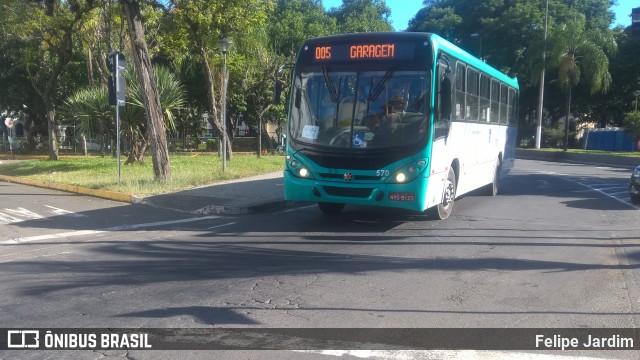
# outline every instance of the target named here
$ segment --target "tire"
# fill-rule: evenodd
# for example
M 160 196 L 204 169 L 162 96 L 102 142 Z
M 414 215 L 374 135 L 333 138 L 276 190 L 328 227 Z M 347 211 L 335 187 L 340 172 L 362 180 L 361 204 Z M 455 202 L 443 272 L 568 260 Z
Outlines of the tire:
M 631 203 L 635 205 L 639 205 L 640 203 L 640 195 L 630 194 Z
M 499 183 L 501 168 L 502 164 L 500 159 L 498 157 L 496 164 L 495 170 L 493 176 L 493 180 L 491 184 L 487 185 L 484 189 L 484 195 L 489 196 L 496 196 L 498 193 L 499 187 Z
M 326 215 L 337 215 L 342 211 L 345 206 L 345 204 L 337 203 L 333 203 L 319 202 L 318 205 L 319 209 Z
M 452 212 L 455 200 L 456 186 L 457 186 L 455 173 L 452 168 L 450 168 L 445 182 L 443 194 L 441 203 L 429 209 L 430 215 L 439 220 L 443 220 L 448 218 Z

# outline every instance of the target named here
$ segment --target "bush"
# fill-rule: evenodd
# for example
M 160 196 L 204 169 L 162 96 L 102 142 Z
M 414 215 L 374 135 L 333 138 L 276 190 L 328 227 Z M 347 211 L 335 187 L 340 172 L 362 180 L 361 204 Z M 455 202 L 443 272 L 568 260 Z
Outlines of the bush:
M 205 145 L 205 150 L 209 152 L 216 152 L 219 150 L 218 139 L 210 138 L 212 139 L 207 139 Z
M 631 111 L 633 112 L 626 113 L 623 120 L 623 124 L 626 132 L 629 134 L 633 141 L 637 141 L 640 134 L 640 111 Z

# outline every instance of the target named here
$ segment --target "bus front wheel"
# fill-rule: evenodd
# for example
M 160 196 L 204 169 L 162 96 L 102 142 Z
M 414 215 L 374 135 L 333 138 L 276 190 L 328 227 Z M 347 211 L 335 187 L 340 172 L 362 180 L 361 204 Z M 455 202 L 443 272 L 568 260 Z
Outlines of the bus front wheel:
M 340 213 L 343 209 L 345 206 L 345 204 L 337 203 L 333 203 L 319 202 L 318 205 L 319 209 L 326 215 L 336 215 Z
M 434 216 L 436 219 L 443 220 L 448 218 L 452 212 L 455 199 L 456 189 L 456 176 L 453 168 L 450 168 L 448 174 L 445 184 L 443 192 L 442 199 L 441 203 L 431 208 L 430 209 L 430 215 Z

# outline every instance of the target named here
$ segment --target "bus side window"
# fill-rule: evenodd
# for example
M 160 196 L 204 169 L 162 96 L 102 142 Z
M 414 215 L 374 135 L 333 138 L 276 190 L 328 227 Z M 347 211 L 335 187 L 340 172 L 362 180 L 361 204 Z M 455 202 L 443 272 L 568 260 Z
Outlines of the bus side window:
M 482 74 L 480 77 L 480 116 L 479 120 L 483 122 L 489 121 L 490 112 L 490 79 L 486 75 Z
M 434 133 L 433 138 L 434 140 L 440 137 L 447 136 L 449 131 L 452 109 L 452 85 L 450 73 L 448 70 L 448 65 L 443 62 L 439 62 L 436 79 L 438 88 L 437 95 L 437 118 L 434 124 Z
M 509 88 L 509 114 L 508 121 L 510 125 L 514 125 L 518 123 L 517 114 L 517 106 L 516 108 L 517 100 L 517 95 L 516 91 L 512 88 Z
M 478 121 L 479 106 L 478 91 L 479 84 L 478 83 L 478 73 L 475 69 L 469 68 L 467 70 L 467 82 L 466 103 L 467 109 L 465 113 L 467 121 Z
M 464 120 L 466 111 L 465 98 L 465 77 L 466 69 L 464 64 L 457 62 L 456 69 L 456 76 L 455 81 L 456 85 L 455 100 L 455 105 L 454 109 L 455 113 L 455 119 L 460 120 Z
M 491 104 L 490 117 L 489 121 L 492 123 L 498 123 L 500 118 L 500 83 L 495 80 L 491 80 Z
M 508 107 L 507 87 L 505 84 L 501 84 L 500 89 L 500 124 L 507 124 L 508 114 L 507 106 Z

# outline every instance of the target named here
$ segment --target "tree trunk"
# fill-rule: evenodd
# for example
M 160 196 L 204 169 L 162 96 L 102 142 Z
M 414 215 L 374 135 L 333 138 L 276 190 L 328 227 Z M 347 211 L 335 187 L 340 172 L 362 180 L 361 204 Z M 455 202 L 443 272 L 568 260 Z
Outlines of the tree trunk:
M 131 143 L 131 149 L 124 163 L 126 165 L 131 164 L 136 162 L 140 163 L 144 162 L 145 157 L 144 155 L 148 146 L 144 140 L 145 139 L 134 139 Z
M 569 122 L 570 110 L 572 94 L 572 86 L 570 81 L 569 84 L 567 103 L 567 109 L 565 125 L 565 130 L 564 128 L 565 136 L 564 147 L 563 151 L 567 151 L 568 149 L 568 143 L 569 137 L 568 133 L 569 127 Z
M 58 161 L 59 157 L 57 142 L 56 126 L 55 119 L 55 110 L 53 105 L 51 101 L 45 93 L 42 97 L 43 97 L 46 114 L 47 118 L 48 130 L 49 160 Z
M 84 133 L 81 133 L 82 144 L 82 148 L 83 156 L 88 156 L 88 151 L 86 142 L 87 138 L 86 137 L 86 133 L 82 132 Z
M 150 146 L 153 162 L 155 180 L 161 182 L 167 182 L 171 181 L 171 170 L 167 143 L 166 132 L 159 96 L 148 53 L 139 5 L 136 0 L 121 0 L 126 15 L 130 37 L 133 49 L 134 58 L 146 111 L 146 115 Z
M 209 106 L 211 114 L 208 119 L 210 123 L 218 132 L 220 141 L 224 141 L 226 138 L 227 148 L 227 159 L 231 159 L 231 143 L 228 134 L 224 137 L 223 121 L 227 120 L 222 118 L 221 110 L 216 101 L 216 96 L 214 84 L 214 76 L 208 61 L 206 50 L 201 44 L 199 47 L 199 52 L 201 63 L 207 79 L 207 91 Z

